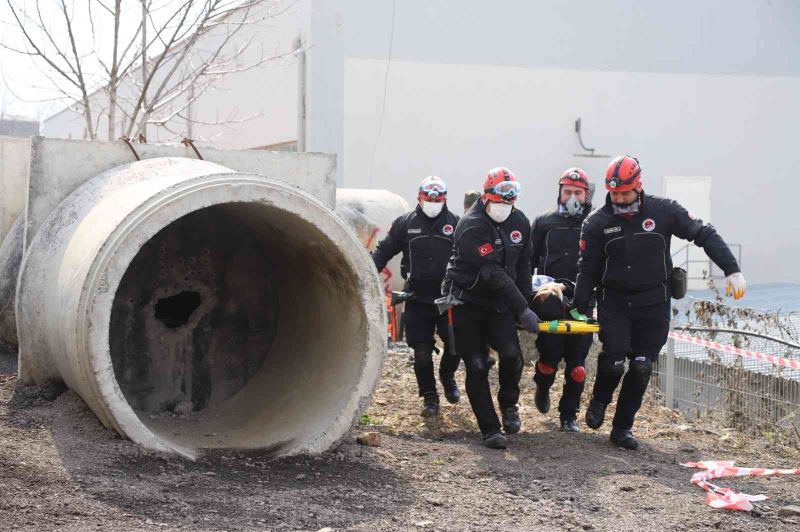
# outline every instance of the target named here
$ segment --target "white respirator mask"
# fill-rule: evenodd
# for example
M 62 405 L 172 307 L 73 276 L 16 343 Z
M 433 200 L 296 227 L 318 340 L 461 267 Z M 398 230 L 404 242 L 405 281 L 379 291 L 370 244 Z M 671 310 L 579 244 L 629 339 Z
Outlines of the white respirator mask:
M 436 202 L 422 201 L 421 206 L 422 210 L 425 215 L 430 218 L 434 218 L 438 216 L 441 212 L 444 206 L 444 202 Z
M 487 213 L 494 222 L 499 223 L 503 223 L 510 215 L 513 209 L 513 204 L 490 202 L 488 205 Z

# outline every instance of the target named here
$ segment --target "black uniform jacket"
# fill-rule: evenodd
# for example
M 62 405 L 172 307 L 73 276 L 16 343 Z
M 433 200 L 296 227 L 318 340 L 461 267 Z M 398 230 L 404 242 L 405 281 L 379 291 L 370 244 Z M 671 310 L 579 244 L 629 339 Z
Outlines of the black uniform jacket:
M 670 242 L 673 235 L 691 242 L 702 248 L 713 262 L 723 270 L 726 276 L 740 271 L 738 264 L 726 243 L 713 227 L 692 215 L 678 203 L 669 199 L 647 195 L 642 192 L 640 196 L 640 213 L 628 219 L 614 215 L 609 194 L 604 206 L 590 214 L 584 222 L 581 235 L 575 305 L 582 312 L 586 311 L 594 287 L 599 289 L 598 300 L 608 297 L 622 298 L 630 307 L 670 301 L 669 277 L 673 267 L 670 250 Z
M 517 316 L 528 306 L 532 290 L 530 258 L 531 248 L 529 219 L 516 207 L 503 223 L 498 224 L 491 219 L 485 211 L 485 202 L 479 199 L 465 214 L 456 227 L 453 254 L 448 265 L 442 289 L 443 294 L 451 293 L 459 299 L 492 307 L 501 312 L 509 310 Z
M 579 252 L 579 244 L 582 221 L 588 216 L 588 211 L 579 217 L 570 217 L 559 214 L 557 207 L 540 215 L 534 220 L 532 228 L 532 247 L 531 268 L 537 270 L 537 274 L 550 276 L 556 279 L 563 279 L 575 281 L 577 274 L 577 267 Z
M 402 252 L 401 276 L 408 281 L 406 289 L 414 293 L 417 301 L 431 303 L 440 296 L 441 285 L 453 247 L 453 234 L 460 218 L 449 211 L 445 205 L 439 215 L 432 219 L 425 215 L 419 205 L 416 209 L 397 218 L 393 223 L 386 237 L 380 242 L 372 253 L 372 258 L 379 272 L 396 254 Z

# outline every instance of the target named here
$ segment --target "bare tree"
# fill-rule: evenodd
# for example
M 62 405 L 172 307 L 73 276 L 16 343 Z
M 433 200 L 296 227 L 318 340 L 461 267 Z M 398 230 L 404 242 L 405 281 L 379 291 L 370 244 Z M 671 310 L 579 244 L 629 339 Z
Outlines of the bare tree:
M 55 11 L 51 1 L 40 5 L 40 0 L 6 0 L 12 17 L 11 24 L 18 31 L 17 42 L 4 42 L 0 45 L 12 51 L 30 56 L 45 75 L 54 90 L 83 116 L 88 139 L 97 139 L 102 117 L 107 119 L 107 139 L 115 139 L 117 126 L 125 136 L 134 137 L 144 133 L 148 124 L 170 131 L 170 122 L 179 119 L 186 123 L 193 121 L 190 111 L 194 102 L 227 75 L 256 68 L 280 56 L 274 51 L 266 52 L 258 46 L 256 37 L 262 23 L 283 14 L 298 1 L 259 0 L 57 0 Z M 222 124 L 250 118 L 232 115 L 221 119 Z

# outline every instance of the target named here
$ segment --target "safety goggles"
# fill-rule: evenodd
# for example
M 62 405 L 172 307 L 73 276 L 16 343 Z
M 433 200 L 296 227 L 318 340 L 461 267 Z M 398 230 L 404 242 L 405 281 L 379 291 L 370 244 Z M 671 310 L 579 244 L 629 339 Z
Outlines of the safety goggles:
M 504 181 L 484 190 L 485 193 L 498 196 L 507 202 L 514 201 L 519 195 L 521 191 L 521 186 L 519 182 L 515 181 Z
M 426 196 L 431 200 L 435 200 L 438 198 L 443 198 L 447 193 L 447 188 L 443 183 L 437 182 L 422 184 L 419 189 L 420 193 Z

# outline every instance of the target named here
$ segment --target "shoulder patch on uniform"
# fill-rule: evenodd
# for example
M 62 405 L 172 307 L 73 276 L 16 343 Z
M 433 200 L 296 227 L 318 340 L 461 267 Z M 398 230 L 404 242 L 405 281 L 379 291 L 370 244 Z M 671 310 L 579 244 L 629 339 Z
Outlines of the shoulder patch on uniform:
M 586 242 L 584 239 L 580 239 L 582 240 L 579 240 L 579 244 L 580 250 L 585 252 L 586 250 Z
M 482 257 L 487 255 L 493 252 L 494 249 L 491 243 L 486 243 L 478 247 L 478 251 L 480 255 Z
M 443 234 L 448 236 L 453 234 L 454 230 L 454 229 L 453 225 L 449 224 L 447 224 L 443 226 L 442 230 Z
M 656 226 L 655 222 L 653 219 L 649 218 L 645 219 L 642 223 L 642 228 L 646 231 L 650 232 L 654 230 Z
M 513 243 L 520 243 L 522 240 L 522 235 L 521 231 L 517 230 L 515 230 L 510 233 L 510 238 Z
M 408 229 L 407 232 L 409 234 L 418 234 L 422 232 L 421 228 L 411 228 L 413 229 Z
M 622 227 L 620 226 L 615 226 L 617 227 L 613 227 L 604 229 L 604 233 L 607 234 L 611 234 L 622 231 Z

